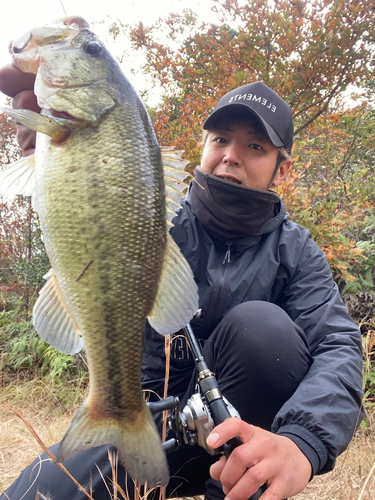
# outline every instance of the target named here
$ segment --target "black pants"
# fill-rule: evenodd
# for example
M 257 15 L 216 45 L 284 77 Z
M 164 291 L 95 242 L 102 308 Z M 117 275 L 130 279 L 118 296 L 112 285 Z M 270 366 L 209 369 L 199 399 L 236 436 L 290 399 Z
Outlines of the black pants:
M 230 311 L 206 341 L 202 352 L 210 369 L 215 373 L 222 393 L 237 410 L 246 422 L 270 430 L 273 419 L 280 408 L 292 395 L 311 366 L 311 358 L 301 330 L 282 309 L 270 303 L 254 301 L 241 304 Z M 179 496 L 205 494 L 209 500 L 224 499 L 220 484 L 209 477 L 209 467 L 218 458 L 211 456 L 200 447 L 184 445 L 177 451 L 168 455 L 171 478 L 166 495 Z M 87 498 L 61 470 L 44 454 L 30 465 L 4 494 L 0 496 L 0 500 L 35 500 L 37 491 L 45 497 L 55 500 L 82 500 Z M 108 458 L 108 446 L 103 446 L 81 452 L 65 461 L 64 465 L 81 485 L 93 491 L 94 500 L 110 500 L 110 496 L 112 471 Z M 195 369 L 188 388 L 182 399 L 182 406 L 195 391 L 197 375 Z M 118 483 L 125 489 L 125 471 L 119 466 Z M 50 449 L 55 455 L 58 444 Z M 132 491 L 132 482 L 128 480 L 128 486 Z M 133 498 L 131 490 L 129 498 Z

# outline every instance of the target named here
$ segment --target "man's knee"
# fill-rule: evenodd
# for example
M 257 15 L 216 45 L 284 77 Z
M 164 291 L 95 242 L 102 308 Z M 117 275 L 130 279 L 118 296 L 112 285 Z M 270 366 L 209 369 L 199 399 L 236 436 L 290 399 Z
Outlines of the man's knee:
M 231 310 L 219 324 L 206 343 L 204 350 L 204 355 L 212 370 L 219 374 L 228 373 L 232 376 L 236 373 L 240 376 L 260 379 L 270 382 L 270 377 L 275 385 L 283 384 L 286 378 L 302 380 L 311 363 L 311 358 L 303 332 L 280 307 L 274 304 L 260 301 L 252 301 L 240 304 Z
M 243 349 L 248 345 L 255 349 L 259 348 L 265 344 L 269 347 L 281 343 L 289 343 L 294 344 L 296 340 L 306 345 L 303 331 L 291 319 L 283 309 L 272 303 L 261 301 L 250 301 L 239 304 L 227 313 L 213 334 L 216 343 L 222 335 L 235 349 L 238 345 Z
M 270 430 L 274 416 L 286 400 L 290 398 L 308 371 L 311 364 L 311 357 L 302 331 L 281 308 L 273 304 L 259 301 L 253 301 L 240 304 L 231 310 L 220 323 L 206 342 L 203 353 L 209 367 L 216 375 L 222 392 L 240 413 L 241 417 L 248 422 Z
M 284 310 L 275 304 L 263 301 L 247 301 L 236 306 L 228 312 L 222 321 L 226 323 L 236 323 L 241 327 L 250 328 L 254 329 L 255 327 L 261 330 L 267 331 L 269 330 L 273 331 L 285 328 L 288 329 L 292 326 L 294 329 L 295 324 Z

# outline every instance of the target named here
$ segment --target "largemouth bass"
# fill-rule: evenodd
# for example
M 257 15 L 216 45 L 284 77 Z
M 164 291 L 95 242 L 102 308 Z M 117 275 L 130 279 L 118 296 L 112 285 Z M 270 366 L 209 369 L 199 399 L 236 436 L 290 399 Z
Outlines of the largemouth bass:
M 21 159 L 2 174 L 0 178 L 1 193 L 32 195 L 34 207 L 38 213 L 51 269 L 33 310 L 34 325 L 40 336 L 57 349 L 66 353 L 77 353 L 84 344 L 89 366 L 90 384 L 88 397 L 77 413 L 60 447 L 57 460 L 63 461 L 81 450 L 109 443 L 118 448 L 120 458 L 132 477 L 151 486 L 168 483 L 169 473 L 159 434 L 142 395 L 141 386 L 141 365 L 142 339 L 146 318 L 159 333 L 166 335 L 177 331 L 188 323 L 198 308 L 197 290 L 190 267 L 167 232 L 165 190 L 161 154 L 147 110 L 114 59 L 82 18 L 70 17 L 31 31 L 13 43 L 13 61 L 22 71 L 36 74 L 35 90 L 42 115 L 26 110 L 6 110 L 19 122 L 38 132 L 35 156 Z M 172 180 L 167 184 L 172 206 L 180 193 L 175 188 L 185 175 L 181 171 L 185 165 L 178 154 L 168 151 L 164 154 Z

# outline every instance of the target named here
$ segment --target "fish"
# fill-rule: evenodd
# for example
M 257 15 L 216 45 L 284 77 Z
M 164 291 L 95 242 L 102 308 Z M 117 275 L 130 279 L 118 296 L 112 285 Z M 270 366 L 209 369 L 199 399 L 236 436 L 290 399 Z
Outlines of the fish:
M 169 233 L 171 221 L 183 192 L 186 162 L 179 151 L 159 146 L 150 117 L 143 103 L 113 57 L 83 18 L 70 16 L 31 30 L 12 44 L 13 63 L 22 71 L 36 74 L 35 91 L 42 114 L 27 110 L 1 109 L 19 122 L 37 132 L 35 156 L 23 157 L 0 174 L 0 192 L 9 196 L 20 194 L 31 196 L 33 205 L 39 216 L 45 247 L 51 266 L 33 310 L 33 323 L 38 335 L 61 352 L 73 354 L 85 347 L 90 377 L 88 396 L 77 412 L 59 448 L 56 461 L 62 462 L 79 451 L 102 445 L 114 445 L 118 450 L 120 459 L 131 477 L 150 487 L 169 484 L 169 471 L 159 433 L 142 394 L 141 379 L 142 342 L 146 321 L 162 335 L 172 334 L 187 325 L 198 309 L 198 290 L 189 265 Z

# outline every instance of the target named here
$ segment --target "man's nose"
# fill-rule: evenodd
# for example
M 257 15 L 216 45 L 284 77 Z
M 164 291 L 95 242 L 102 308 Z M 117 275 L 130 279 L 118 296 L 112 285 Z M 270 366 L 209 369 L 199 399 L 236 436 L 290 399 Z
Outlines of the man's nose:
M 230 145 L 226 148 L 225 153 L 223 159 L 224 163 L 233 164 L 231 165 L 239 166 L 241 162 L 241 154 L 240 149 L 238 146 L 234 145 Z

